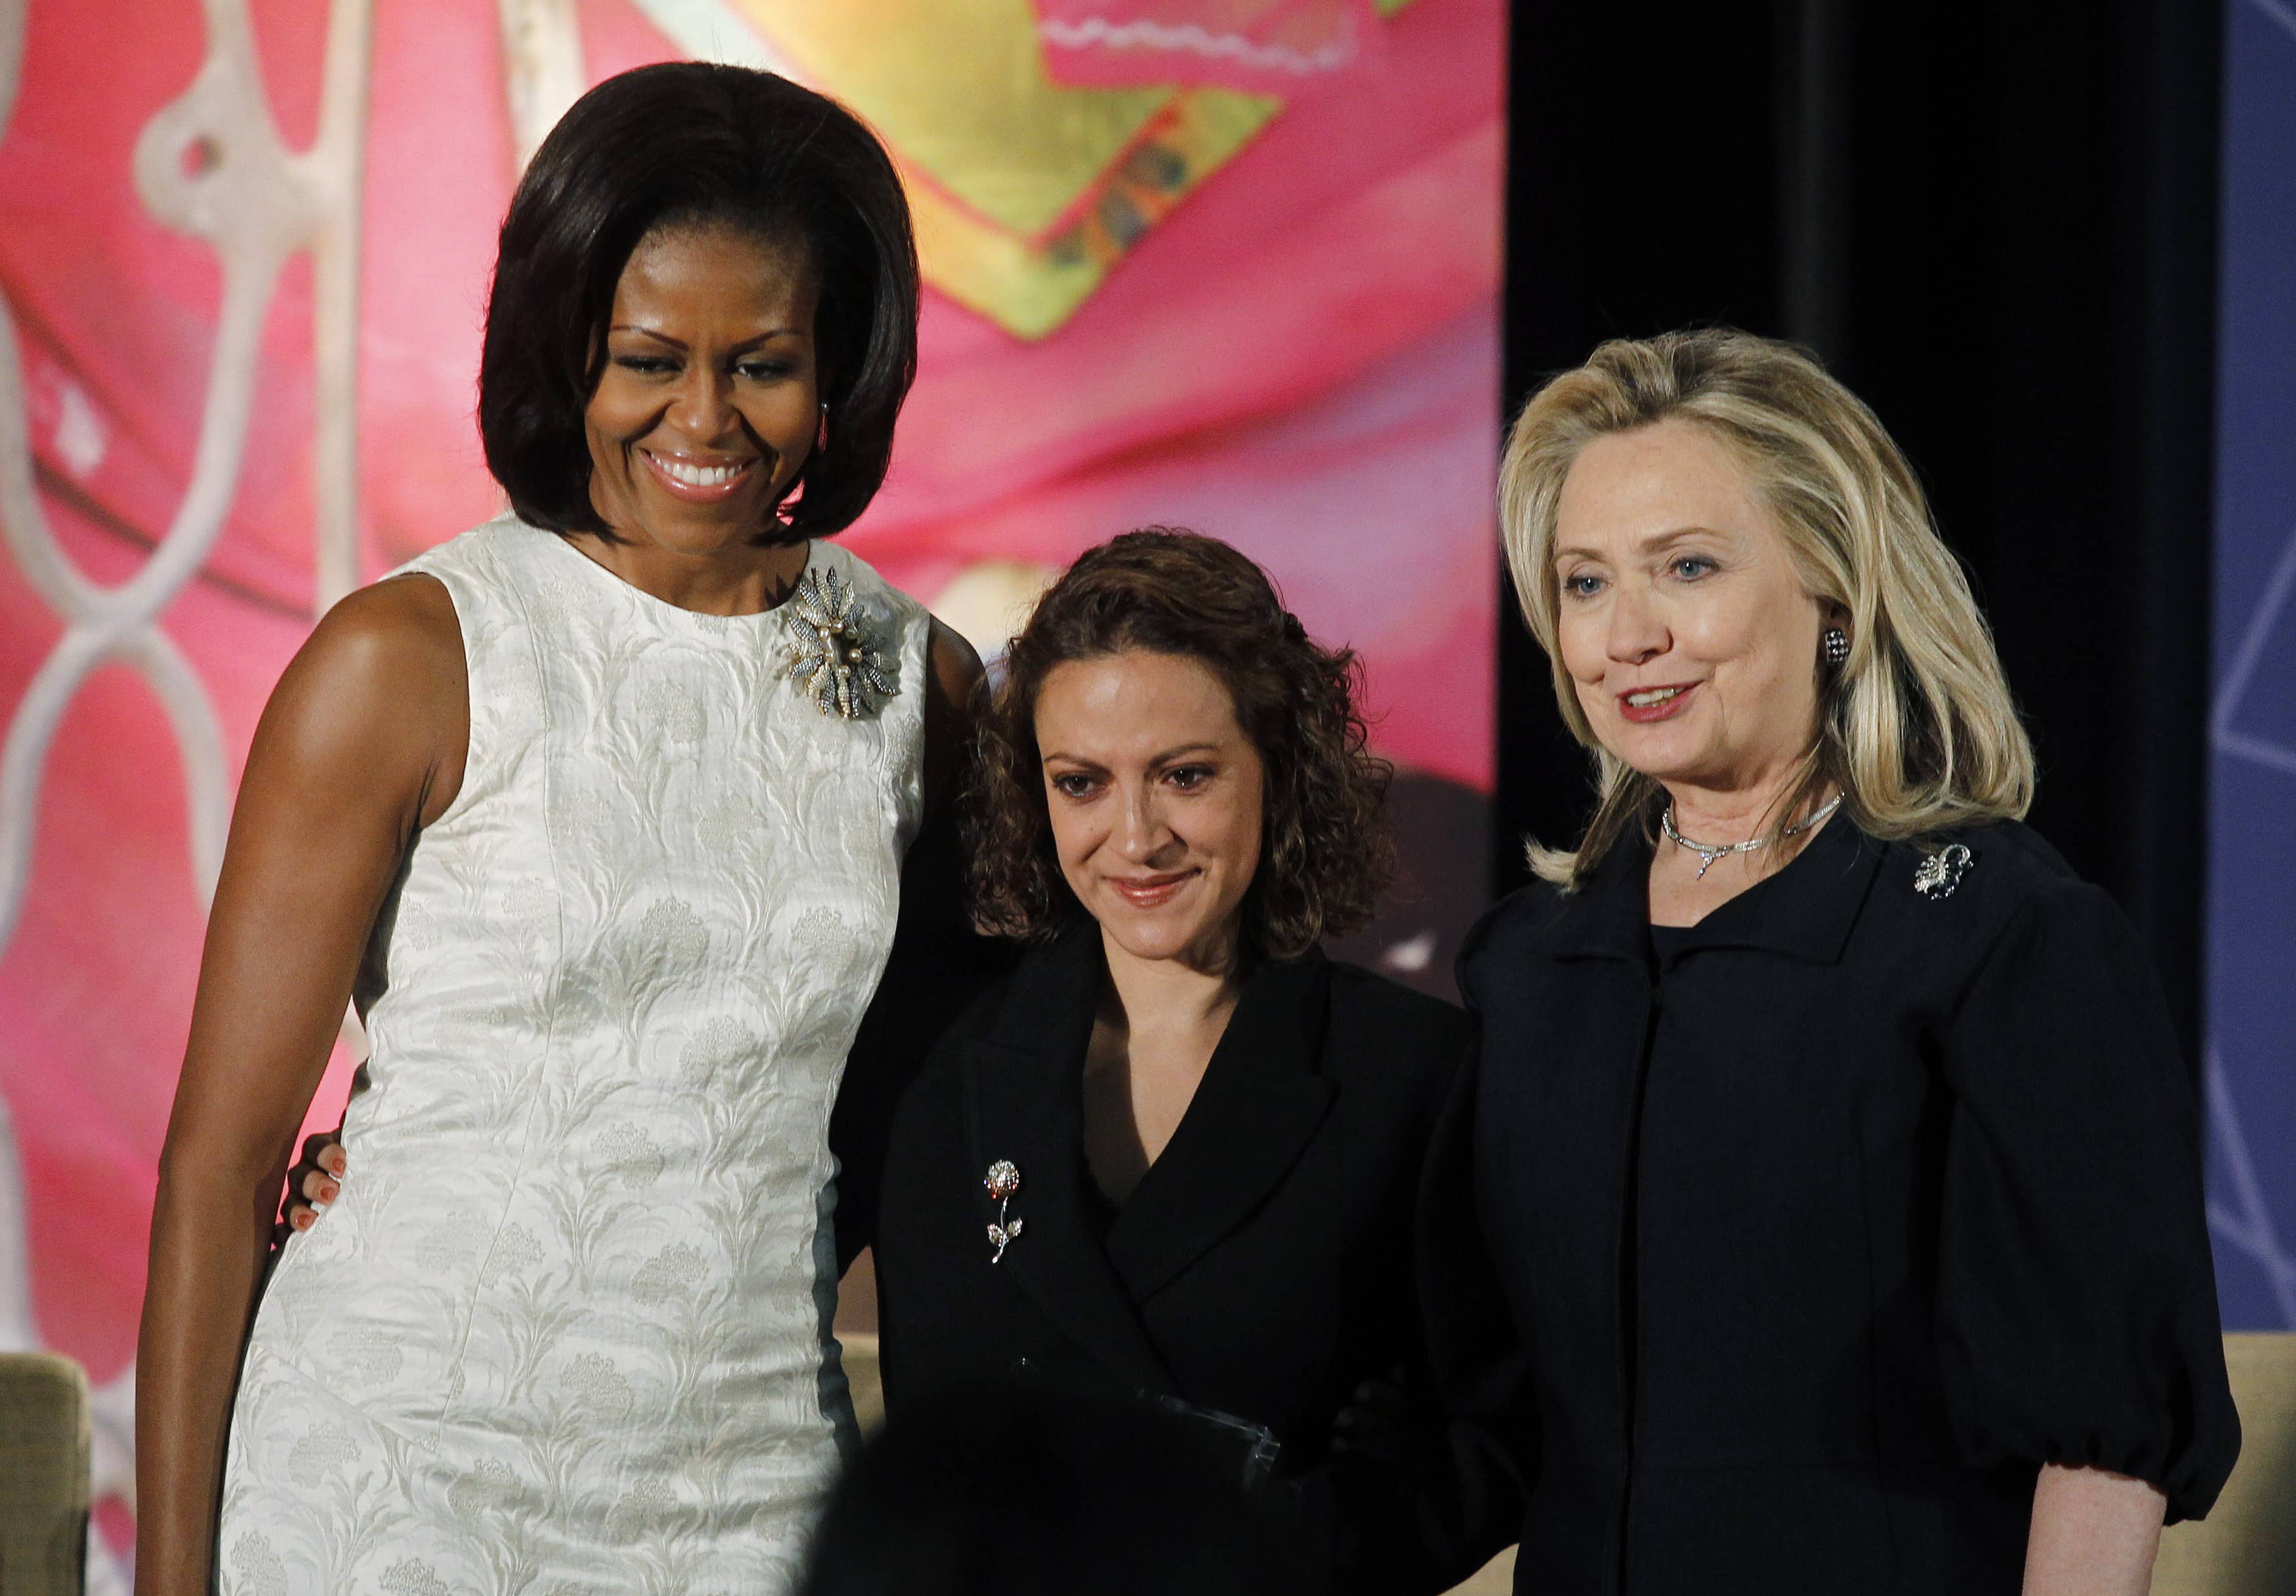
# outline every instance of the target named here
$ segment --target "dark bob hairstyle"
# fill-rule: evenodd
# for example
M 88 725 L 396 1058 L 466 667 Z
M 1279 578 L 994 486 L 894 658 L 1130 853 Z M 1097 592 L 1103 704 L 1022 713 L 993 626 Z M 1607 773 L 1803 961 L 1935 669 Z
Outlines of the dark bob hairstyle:
M 1265 770 L 1261 860 L 1242 903 L 1244 944 L 1251 954 L 1289 959 L 1366 923 L 1394 871 L 1394 851 L 1382 811 L 1392 767 L 1367 752 L 1365 726 L 1355 701 L 1361 667 L 1351 650 L 1326 650 L 1309 638 L 1259 566 L 1224 542 L 1184 530 L 1153 527 L 1127 533 L 1085 552 L 1043 596 L 1006 655 L 1003 679 L 979 710 L 980 770 L 970 823 L 975 921 L 986 933 L 1020 937 L 1047 938 L 1084 912 L 1063 879 L 1055 855 L 1033 716 L 1042 684 L 1055 666 L 1137 650 L 1200 660 L 1222 681 Z
M 660 227 L 722 225 L 809 251 L 821 282 L 815 336 L 823 398 L 829 404 L 827 441 L 801 467 L 802 493 L 784 511 L 791 537 L 828 536 L 851 525 L 883 483 L 897 414 L 914 377 L 919 285 L 910 217 L 895 168 L 873 134 L 836 102 L 767 72 L 715 63 L 684 61 L 645 66 L 604 80 L 576 102 L 543 142 L 514 194 L 501 232 L 480 361 L 479 417 L 488 465 L 523 520 L 559 532 L 607 532 L 591 503 L 583 412 L 601 377 L 615 288 L 632 251 L 647 233 Z

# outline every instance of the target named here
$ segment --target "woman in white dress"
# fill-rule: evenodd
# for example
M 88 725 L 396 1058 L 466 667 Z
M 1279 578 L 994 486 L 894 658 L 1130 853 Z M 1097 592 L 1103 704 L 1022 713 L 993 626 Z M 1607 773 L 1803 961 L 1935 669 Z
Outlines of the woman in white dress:
M 479 414 L 488 461 L 512 510 L 338 605 L 289 667 L 255 735 L 211 923 L 185 1064 L 162 1159 L 139 1363 L 139 1592 L 771 1592 L 784 1585 L 849 1413 L 828 1330 L 837 1273 L 829 1119 L 847 1055 L 892 942 L 901 869 L 979 667 L 969 649 L 826 537 L 855 520 L 882 481 L 915 356 L 916 266 L 898 180 L 873 137 L 834 103 L 762 72 L 684 62 L 626 73 L 586 95 L 539 151 L 507 214 L 488 315 Z M 261 1284 L 280 1182 L 347 997 L 357 996 L 373 1052 L 343 1132 L 363 1173 L 324 1228 L 291 1240 Z

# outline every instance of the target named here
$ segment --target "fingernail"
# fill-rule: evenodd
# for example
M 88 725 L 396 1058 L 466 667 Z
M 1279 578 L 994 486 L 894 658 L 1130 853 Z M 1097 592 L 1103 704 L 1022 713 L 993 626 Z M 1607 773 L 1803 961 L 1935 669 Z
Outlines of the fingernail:
M 298 1209 L 294 1214 L 291 1222 L 293 1228 L 299 1232 L 307 1231 L 316 1216 L 308 1209 Z
M 339 1149 L 331 1152 L 324 1161 L 328 1170 L 339 1177 L 345 1173 L 346 1157 Z
M 335 1181 L 324 1182 L 318 1201 L 324 1204 L 331 1204 L 340 1194 L 340 1186 Z

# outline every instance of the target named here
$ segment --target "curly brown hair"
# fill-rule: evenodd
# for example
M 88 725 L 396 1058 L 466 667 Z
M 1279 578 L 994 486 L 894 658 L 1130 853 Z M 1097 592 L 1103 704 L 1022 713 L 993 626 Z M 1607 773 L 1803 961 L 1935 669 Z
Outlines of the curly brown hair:
M 1083 553 L 1046 593 L 1006 653 L 1001 682 L 977 704 L 980 760 L 968 825 L 975 920 L 984 933 L 1045 939 L 1084 913 L 1062 874 L 1054 847 L 1034 717 L 1042 683 L 1056 666 L 1136 650 L 1198 659 L 1222 681 L 1265 771 L 1261 858 L 1242 904 L 1244 944 L 1254 954 L 1289 959 L 1367 923 L 1396 867 L 1383 809 L 1392 766 L 1367 750 L 1365 724 L 1356 705 L 1362 666 L 1351 649 L 1327 650 L 1311 640 L 1259 566 L 1226 544 L 1185 529 L 1154 527 L 1128 532 Z

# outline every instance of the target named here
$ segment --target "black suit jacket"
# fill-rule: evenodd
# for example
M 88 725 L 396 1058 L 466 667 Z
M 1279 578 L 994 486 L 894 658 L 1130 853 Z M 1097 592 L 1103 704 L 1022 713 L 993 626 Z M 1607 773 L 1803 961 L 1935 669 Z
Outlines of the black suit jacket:
M 1659 946 L 1648 925 L 1648 844 L 1627 837 L 1574 895 L 1538 886 L 1498 905 L 1467 943 L 1461 983 L 1483 1027 L 1468 1136 L 1480 1224 L 1530 1371 L 1543 1460 L 1522 1534 L 1518 1590 L 1591 1595 L 2016 1592 L 2038 1464 L 2095 1464 L 2161 1484 L 2173 1518 L 2205 1511 L 2237 1452 L 2205 1231 L 2196 1109 L 2147 961 L 2120 913 L 2021 824 L 1989 825 L 1958 837 L 1969 861 L 1949 894 L 1921 849 L 1870 839 L 1839 817 L 1781 871 Z
M 1425 1345 L 1414 1283 L 1414 1209 L 1432 1131 L 1469 1046 L 1469 1024 L 1461 1011 L 1322 955 L 1263 964 L 1251 978 L 1176 1134 L 1102 1237 L 1082 1150 L 1081 1075 L 1103 970 L 1098 930 L 1086 923 L 1033 953 L 959 1020 L 898 1107 L 883 1171 L 876 1234 L 882 1365 L 890 1418 L 923 1393 L 1023 1376 L 1177 1398 L 1267 1426 L 1281 1438 L 1298 1519 L 1335 1587 L 1393 1593 L 1446 1589 L 1511 1535 L 1512 1477 L 1491 1448 L 1430 1423 L 1413 1471 L 1329 1454 L 1332 1422 L 1357 1383 L 1406 1371 L 1406 1387 L 1425 1390 Z M 1021 1171 L 1008 1215 L 1021 1224 L 999 1263 L 986 1231 L 1001 1211 L 982 1182 L 998 1159 Z

